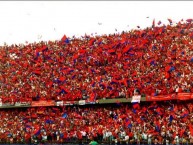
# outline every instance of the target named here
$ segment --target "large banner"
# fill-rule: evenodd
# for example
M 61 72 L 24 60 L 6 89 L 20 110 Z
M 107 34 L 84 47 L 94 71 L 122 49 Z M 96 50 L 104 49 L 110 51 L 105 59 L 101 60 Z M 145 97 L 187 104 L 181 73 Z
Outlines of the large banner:
M 131 103 L 140 103 L 141 97 L 141 95 L 134 95 L 132 98 Z
M 56 106 L 64 106 L 63 101 L 57 101 L 56 104 Z
M 31 107 L 32 105 L 32 107 L 45 106 L 55 106 L 55 101 L 51 100 L 49 101 L 45 101 L 41 100 L 43 101 L 32 101 Z
M 75 105 L 76 103 L 76 101 L 58 101 L 54 104 L 56 104 L 56 106 L 64 106 Z
M 146 96 L 146 101 L 157 101 L 172 100 L 188 100 L 193 99 L 193 93 L 180 93 L 176 94 L 172 94 L 166 95 L 150 96 L 151 95 Z
M 26 107 L 31 106 L 31 102 L 17 102 L 16 101 L 15 106 L 19 106 L 17 107 L 21 106 Z
M 63 101 L 63 105 L 65 106 L 78 104 L 77 103 L 77 101 Z
M 90 102 L 86 100 L 80 100 L 78 101 L 58 101 L 55 103 L 57 107 L 58 106 L 63 106 L 76 105 L 82 105 L 91 104 L 95 104 L 95 102 Z
M 158 101 L 171 100 L 177 99 L 177 98 L 176 94 L 171 94 L 167 95 L 163 95 L 153 96 L 149 96 L 151 95 L 146 96 L 146 101 Z
M 81 105 L 85 105 L 86 103 L 86 101 L 84 100 L 79 100 L 78 104 Z
M 178 93 L 178 100 L 186 100 L 193 99 L 193 93 Z

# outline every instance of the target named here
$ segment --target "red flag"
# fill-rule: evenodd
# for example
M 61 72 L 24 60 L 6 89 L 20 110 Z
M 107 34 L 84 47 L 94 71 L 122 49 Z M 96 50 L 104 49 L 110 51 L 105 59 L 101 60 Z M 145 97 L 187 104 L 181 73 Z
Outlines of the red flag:
M 111 54 L 115 53 L 115 50 L 114 49 L 110 49 L 107 51 Z
M 65 41 L 67 37 L 65 36 L 67 35 L 64 35 L 61 40 L 63 43 Z
M 123 50 L 123 53 L 126 53 L 129 49 L 129 47 L 125 47 Z
M 118 60 L 121 58 L 122 54 L 120 53 L 118 53 L 117 56 L 118 56 Z
M 80 56 L 78 54 L 74 54 L 73 59 L 76 59 Z
M 61 82 L 62 81 L 66 80 L 67 79 L 63 76 L 59 78 Z
M 32 72 L 37 75 L 41 75 L 41 70 L 38 69 L 36 70 Z
M 132 46 L 128 46 L 123 49 L 123 53 L 129 52 L 128 51 L 133 49 Z
M 140 109 L 140 107 L 139 103 L 133 103 L 133 109 Z
M 81 49 L 80 48 L 79 53 L 82 54 L 86 53 L 86 50 L 85 49 Z
M 94 38 L 91 38 L 89 42 L 89 46 L 92 46 L 94 44 L 95 40 Z

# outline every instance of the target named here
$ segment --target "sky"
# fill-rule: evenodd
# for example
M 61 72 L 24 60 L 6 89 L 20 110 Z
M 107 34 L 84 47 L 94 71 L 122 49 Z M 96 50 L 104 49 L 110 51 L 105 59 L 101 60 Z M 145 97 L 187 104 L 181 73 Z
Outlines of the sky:
M 193 1 L 0 1 L 0 45 L 4 45 L 4 43 L 9 45 L 14 44 L 26 43 L 26 41 L 32 43 L 32 42 L 60 40 L 64 34 L 69 37 L 75 36 L 78 37 L 82 36 L 86 34 L 91 35 L 92 33 L 98 35 L 114 33 L 116 32 L 115 29 L 117 29 L 117 32 L 128 31 L 131 29 L 137 29 L 138 25 L 141 29 L 151 26 L 154 18 L 156 23 L 160 20 L 165 24 L 169 24 L 167 19 L 169 18 L 176 22 L 180 21 L 181 19 L 185 20 L 189 18 L 193 18 Z

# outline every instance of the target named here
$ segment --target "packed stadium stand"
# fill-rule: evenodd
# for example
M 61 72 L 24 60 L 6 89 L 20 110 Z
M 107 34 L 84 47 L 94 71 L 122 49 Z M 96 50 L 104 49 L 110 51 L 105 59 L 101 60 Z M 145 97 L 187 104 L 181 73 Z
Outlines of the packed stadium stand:
M 1 106 L 0 114 L 1 118 L 0 123 L 0 143 L 33 144 L 61 144 L 68 143 L 73 144 L 77 143 L 82 144 L 94 143 L 94 141 L 105 144 L 182 144 L 193 144 L 193 116 L 192 112 L 193 106 L 192 102 L 193 96 L 193 25 L 192 19 L 181 21 L 175 24 L 169 19 L 170 25 L 161 25 L 160 21 L 156 26 L 154 21 L 151 27 L 144 29 L 134 29 L 127 32 L 98 36 L 92 36 L 86 35 L 79 38 L 74 37 L 70 38 L 64 35 L 60 41 L 53 41 L 23 44 L 7 46 L 0 46 L 0 108 Z M 108 103 L 112 101 L 110 105 Z
M 192 101 L 190 102 L 182 103 L 176 102 L 144 103 L 138 108 L 133 108 L 131 105 L 118 103 L 113 105 L 107 105 L 78 106 L 58 107 L 44 107 L 28 108 L 6 109 L 0 111 L 1 120 L 0 121 L 1 126 L 0 135 L 1 142 L 16 143 L 35 143 L 35 141 L 42 143 L 59 143 L 57 144 L 66 143 L 88 143 L 93 138 L 100 143 L 113 144 L 117 143 L 124 144 L 152 144 L 157 140 L 160 144 L 168 141 L 171 144 L 182 142 L 185 144 L 186 142 L 193 143 L 193 117 L 192 113 L 193 105 Z

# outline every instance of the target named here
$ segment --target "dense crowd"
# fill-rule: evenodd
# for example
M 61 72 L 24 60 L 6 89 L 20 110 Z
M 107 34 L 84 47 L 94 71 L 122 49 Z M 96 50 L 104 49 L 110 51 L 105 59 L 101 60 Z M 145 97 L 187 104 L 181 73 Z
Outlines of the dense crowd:
M 193 144 L 193 102 L 185 102 L 179 103 L 167 101 L 168 102 L 155 103 L 157 102 L 149 103 L 142 103 L 139 108 L 134 108 L 129 104 L 122 104 L 90 106 L 80 106 L 58 107 L 48 107 L 9 109 L 4 109 L 0 111 L 1 120 L 0 121 L 1 128 L 0 129 L 0 141 L 6 143 L 31 143 L 35 142 L 50 143 L 52 142 L 57 143 L 72 142 L 86 143 L 93 139 L 100 143 L 109 143 L 113 144 L 117 143 L 128 144 L 146 144 L 150 145 L 154 143 L 171 145 L 183 143 L 184 144 Z
M 86 35 L 81 38 L 73 37 L 69 38 L 64 35 L 61 41 L 54 41 L 6 46 L 0 46 L 0 96 L 3 102 L 14 102 L 30 100 L 71 100 L 90 99 L 90 100 L 106 98 L 131 97 L 134 90 L 138 89 L 142 95 L 163 95 L 180 92 L 193 92 L 193 71 L 192 67 L 193 63 L 193 25 L 190 20 L 186 22 L 181 21 L 176 24 L 154 26 L 144 29 L 137 29 L 126 32 L 100 36 L 90 36 Z

